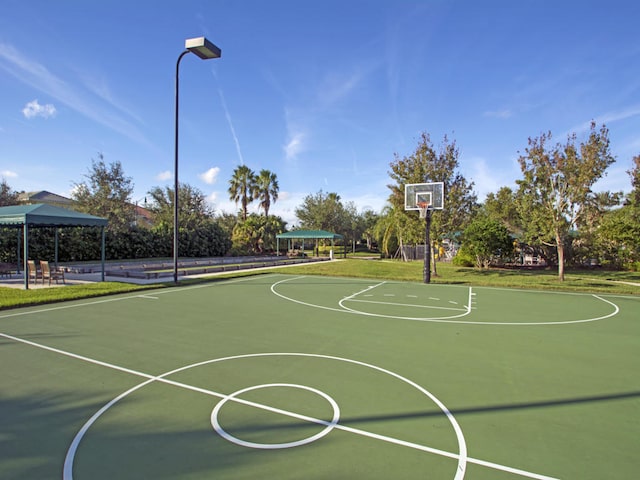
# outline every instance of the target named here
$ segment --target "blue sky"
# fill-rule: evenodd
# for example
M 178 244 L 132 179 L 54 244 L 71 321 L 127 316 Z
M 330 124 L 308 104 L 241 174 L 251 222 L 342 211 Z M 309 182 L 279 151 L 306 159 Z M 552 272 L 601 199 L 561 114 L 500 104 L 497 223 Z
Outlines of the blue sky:
M 221 59 L 203 61 L 191 54 L 183 58 L 180 69 L 180 180 L 201 189 L 217 211 L 236 212 L 226 193 L 232 170 L 241 164 L 277 173 L 281 194 L 271 212 L 295 224 L 294 210 L 310 192 L 335 192 L 359 208 L 380 211 L 388 195 L 389 165 L 397 153 L 400 157 L 413 153 L 421 132 L 428 132 L 437 145 L 446 134 L 460 146 L 460 172 L 473 183 L 480 199 L 521 177 L 517 157 L 527 146 L 527 140 L 549 130 L 560 143 L 573 131 L 583 140 L 592 119 L 610 128 L 611 148 L 617 160 L 597 189 L 630 191 L 631 158 L 640 153 L 640 2 L 632 1 L 505 0 L 501 1 L 255 0 L 106 0 L 3 0 L 0 21 L 0 173 L 14 190 L 47 190 L 69 196 L 74 183 L 82 182 L 100 152 L 107 163 L 119 161 L 135 186 L 134 201 L 142 202 L 150 187 L 173 185 L 173 155 L 175 64 L 187 38 L 205 36 L 223 50 Z

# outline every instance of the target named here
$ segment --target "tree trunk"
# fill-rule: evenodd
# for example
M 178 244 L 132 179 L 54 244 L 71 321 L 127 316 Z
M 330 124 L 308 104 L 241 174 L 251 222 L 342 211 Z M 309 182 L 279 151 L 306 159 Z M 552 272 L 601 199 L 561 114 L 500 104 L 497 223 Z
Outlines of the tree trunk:
M 558 269 L 559 281 L 565 281 L 564 268 L 564 244 L 563 240 L 560 235 L 556 234 L 556 239 L 558 258 Z

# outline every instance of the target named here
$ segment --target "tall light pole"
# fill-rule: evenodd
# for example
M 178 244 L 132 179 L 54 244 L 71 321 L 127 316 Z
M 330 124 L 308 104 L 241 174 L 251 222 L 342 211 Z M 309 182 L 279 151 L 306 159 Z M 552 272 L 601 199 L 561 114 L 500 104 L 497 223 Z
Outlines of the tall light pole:
M 200 58 L 204 60 L 217 58 L 221 58 L 221 50 L 216 46 L 204 37 L 198 37 L 185 40 L 185 49 L 177 59 L 175 79 L 175 130 L 174 183 L 174 225 L 173 252 L 174 274 L 174 283 L 178 283 L 179 234 L 179 181 L 178 177 L 179 153 L 178 145 L 179 141 L 179 83 L 179 68 L 182 58 L 187 54 L 191 52 L 195 54 Z

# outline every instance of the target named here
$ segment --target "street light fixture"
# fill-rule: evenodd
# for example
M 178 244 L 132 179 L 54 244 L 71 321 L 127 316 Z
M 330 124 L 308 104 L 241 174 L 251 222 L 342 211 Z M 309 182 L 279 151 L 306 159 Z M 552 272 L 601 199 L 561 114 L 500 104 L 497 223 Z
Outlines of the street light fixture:
M 179 190 L 178 169 L 179 159 L 178 148 L 179 130 L 178 126 L 179 98 L 179 68 L 182 58 L 189 53 L 193 53 L 203 60 L 221 58 L 221 50 L 215 45 L 204 37 L 198 37 L 185 40 L 185 50 L 180 55 L 177 60 L 175 78 L 175 131 L 174 180 L 174 227 L 173 250 L 174 276 L 174 283 L 178 283 L 179 231 Z

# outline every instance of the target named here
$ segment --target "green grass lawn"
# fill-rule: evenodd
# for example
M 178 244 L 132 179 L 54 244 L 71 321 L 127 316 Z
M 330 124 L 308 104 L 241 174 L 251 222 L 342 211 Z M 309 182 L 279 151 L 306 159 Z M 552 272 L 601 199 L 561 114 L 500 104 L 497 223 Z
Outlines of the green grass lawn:
M 640 294 L 640 286 L 628 285 L 620 282 L 640 283 L 640 272 L 619 272 L 596 270 L 567 271 L 564 283 L 558 280 L 557 272 L 550 270 L 486 269 L 479 269 L 455 266 L 449 263 L 437 263 L 436 268 L 439 275 L 431 277 L 432 283 L 521 288 L 566 291 L 630 294 Z M 299 273 L 311 275 L 333 275 L 360 278 L 370 278 L 421 282 L 423 278 L 423 261 L 404 262 L 393 260 L 370 260 L 350 259 L 345 261 L 295 266 L 287 269 L 287 273 Z
M 583 292 L 640 295 L 640 287 L 626 284 L 621 282 L 640 283 L 640 272 L 619 272 L 600 270 L 580 270 L 567 272 L 565 282 L 559 282 L 556 271 L 546 270 L 525 271 L 514 269 L 478 269 L 463 267 L 457 267 L 447 263 L 437 263 L 438 276 L 432 276 L 432 283 L 485 286 Z M 273 270 L 291 273 L 299 273 L 307 275 L 326 275 L 414 282 L 421 282 L 423 277 L 423 263 L 419 261 L 407 262 L 388 260 L 342 259 L 338 261 L 299 265 Z M 0 310 L 9 308 L 127 292 L 144 289 L 150 287 L 118 282 L 106 282 L 86 285 L 77 285 L 60 288 L 31 290 L 27 291 L 0 287 Z M 254 271 L 238 271 L 206 278 L 184 280 L 182 284 L 190 284 L 218 279 L 260 274 Z M 167 281 L 166 286 L 173 285 Z
M 0 310 L 22 306 L 37 305 L 69 300 L 88 298 L 136 291 L 151 288 L 147 286 L 116 282 L 97 282 L 97 283 L 77 285 L 69 285 L 62 288 L 45 288 L 25 290 L 6 287 L 0 287 Z

